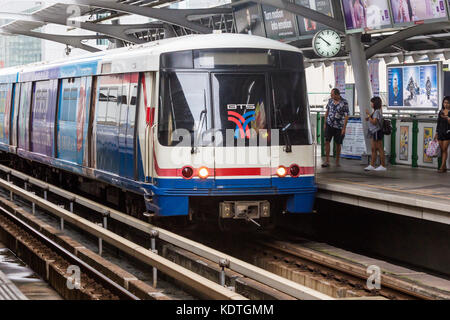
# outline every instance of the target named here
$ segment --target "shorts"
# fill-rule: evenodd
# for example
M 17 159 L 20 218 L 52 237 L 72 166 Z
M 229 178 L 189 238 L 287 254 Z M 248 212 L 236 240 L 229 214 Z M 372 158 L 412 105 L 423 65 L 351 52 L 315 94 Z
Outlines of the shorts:
M 345 137 L 345 135 L 342 135 L 342 129 L 337 129 L 339 128 L 332 127 L 327 124 L 325 130 L 325 139 L 327 142 L 331 142 L 331 141 L 334 136 L 334 141 L 335 143 L 340 145 L 342 144 Z
M 384 135 L 382 131 L 383 130 L 379 130 L 373 133 L 368 132 L 370 133 L 369 134 L 370 138 L 375 141 L 383 141 L 384 137 Z
M 450 132 L 446 132 L 448 133 L 438 134 L 438 140 L 443 141 L 450 140 Z

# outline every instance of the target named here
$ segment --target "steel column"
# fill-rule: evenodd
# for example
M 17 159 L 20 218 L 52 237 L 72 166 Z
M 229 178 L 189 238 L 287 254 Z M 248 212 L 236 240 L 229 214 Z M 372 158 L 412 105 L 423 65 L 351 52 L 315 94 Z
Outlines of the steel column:
M 347 35 L 347 40 L 350 50 L 350 55 L 355 81 L 355 86 L 357 91 L 360 110 L 360 115 L 362 123 L 367 154 L 371 149 L 370 139 L 367 136 L 368 128 L 368 124 L 365 120 L 366 116 L 366 110 L 370 111 L 370 100 L 372 96 L 372 92 L 369 77 L 368 66 L 364 49 L 361 39 L 361 33 L 357 33 L 355 34 Z

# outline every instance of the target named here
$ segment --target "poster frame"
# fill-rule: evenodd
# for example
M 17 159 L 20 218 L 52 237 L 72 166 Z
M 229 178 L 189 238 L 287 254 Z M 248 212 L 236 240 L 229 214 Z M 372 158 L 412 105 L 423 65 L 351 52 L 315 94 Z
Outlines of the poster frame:
M 266 24 L 266 20 L 264 12 L 264 6 L 269 7 L 275 8 L 277 10 L 289 12 L 285 10 L 280 8 L 273 7 L 268 4 L 266 4 L 258 3 L 260 14 L 262 18 L 263 25 L 266 38 L 285 43 L 298 40 L 300 35 L 300 27 L 298 23 L 298 15 L 297 15 L 293 13 L 290 13 L 294 15 L 294 29 L 295 35 L 291 37 L 287 37 L 283 39 L 277 39 L 269 38 L 268 35 Z
M 299 36 L 298 35 L 298 40 L 312 39 L 315 35 L 318 32 L 322 30 L 316 30 L 316 32 L 311 34 L 302 34 L 300 26 L 301 23 L 303 23 L 303 19 L 305 19 L 304 17 L 297 15 L 296 14 L 298 32 Z M 335 10 L 332 1 L 334 0 L 329 0 L 330 3 L 330 7 L 333 19 L 336 15 L 335 14 Z M 294 0 L 291 1 L 295 4 L 296 4 L 296 1 Z M 325 30 L 326 29 L 330 27 L 325 26 Z
M 443 61 L 435 61 L 431 62 L 419 62 L 415 63 L 393 64 L 386 64 L 386 86 L 388 93 L 388 101 L 387 108 L 391 110 L 421 110 L 419 111 L 425 110 L 429 111 L 432 110 L 436 110 L 436 111 L 440 109 L 440 103 L 443 98 L 443 89 L 444 91 L 443 82 Z M 413 66 L 425 66 L 428 65 L 436 65 L 437 69 L 437 76 L 438 98 L 438 107 L 423 107 L 401 106 L 390 106 L 389 103 L 389 75 L 388 77 L 389 68 L 396 68 L 401 67 L 401 68 Z
M 394 29 L 395 29 L 414 26 L 416 25 L 432 23 L 437 22 L 448 21 L 449 19 L 450 12 L 449 11 L 449 5 L 448 1 L 444 1 L 444 5 L 446 9 L 447 14 L 445 17 L 439 18 L 427 19 L 415 21 L 398 23 L 395 23 L 392 13 L 392 7 L 391 0 L 388 0 L 391 13 L 391 22 Z
M 340 0 L 341 13 L 343 18 L 344 25 L 346 34 L 361 33 L 375 33 L 385 31 L 389 31 L 395 28 L 392 13 L 391 2 L 390 0 L 386 0 L 388 8 L 390 21 L 390 24 L 382 26 L 381 28 L 375 29 L 362 28 L 354 29 L 347 29 L 347 26 L 345 20 L 345 14 L 343 2 L 345 0 Z

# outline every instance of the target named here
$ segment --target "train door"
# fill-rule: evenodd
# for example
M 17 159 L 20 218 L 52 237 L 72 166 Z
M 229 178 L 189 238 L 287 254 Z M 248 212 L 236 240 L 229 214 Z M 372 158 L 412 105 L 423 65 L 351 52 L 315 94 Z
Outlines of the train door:
M 267 76 L 263 73 L 213 73 L 211 77 L 212 87 L 212 97 L 214 109 L 215 146 L 215 157 L 216 187 L 234 187 L 271 186 L 272 165 L 268 131 L 269 127 L 269 102 L 267 86 Z
M 11 146 L 16 147 L 17 147 L 18 143 L 18 127 L 19 107 L 20 103 L 21 87 L 21 83 L 17 83 L 15 84 L 14 93 L 14 97 L 11 124 L 11 143 L 10 141 Z
M 130 179 L 134 179 L 135 175 L 134 146 L 135 127 L 136 115 L 137 94 L 139 74 L 137 72 L 123 75 L 122 90 L 122 95 L 120 101 L 119 137 L 119 158 L 120 166 L 119 170 L 120 176 L 125 177 Z
M 136 98 L 137 103 L 135 132 L 134 146 L 135 158 L 135 176 L 137 181 L 150 181 L 153 176 L 153 161 L 155 154 L 154 146 L 155 122 L 155 108 L 157 99 L 155 95 L 155 78 L 156 74 L 152 72 L 141 73 Z

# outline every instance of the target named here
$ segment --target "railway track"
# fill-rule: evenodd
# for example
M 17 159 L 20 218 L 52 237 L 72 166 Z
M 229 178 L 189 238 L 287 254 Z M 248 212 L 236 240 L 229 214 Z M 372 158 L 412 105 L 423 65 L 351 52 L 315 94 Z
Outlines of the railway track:
M 96 270 L 76 256 L 59 245 L 34 228 L 0 206 L 0 240 L 14 248 L 16 253 L 24 260 L 36 271 L 48 281 L 51 281 L 56 286 L 62 296 L 68 299 L 111 300 L 139 300 L 139 298 Z M 80 279 L 70 279 L 66 272 L 71 266 L 76 266 L 80 272 Z M 67 282 L 74 284 L 72 288 L 68 289 Z M 10 242 L 14 242 L 13 246 Z
M 267 286 L 276 293 L 270 293 L 265 297 L 287 299 L 327 299 L 331 297 L 339 299 L 356 298 L 366 299 L 379 298 L 399 300 L 408 299 L 446 299 L 450 298 L 444 293 L 399 279 L 386 274 L 380 275 L 383 285 L 380 290 L 369 290 L 366 286 L 367 276 L 366 269 L 354 263 L 341 260 L 283 239 L 288 237 L 274 238 L 262 238 L 258 241 L 240 242 L 236 250 L 218 246 L 212 242 L 204 241 L 200 239 L 196 242 L 163 229 L 159 228 L 93 201 L 38 180 L 0 164 L 0 172 L 4 172 L 8 181 L 13 176 L 23 182 L 29 189 L 31 185 L 41 190 L 45 197 L 50 193 L 67 200 L 73 212 L 74 204 L 80 205 L 92 211 L 89 215 L 109 219 L 111 225 L 115 224 L 129 229 L 131 234 L 140 233 L 144 238 L 143 245 L 150 239 L 154 251 L 157 247 L 159 252 L 167 258 L 169 262 L 177 262 L 190 270 L 199 269 L 208 269 L 209 281 L 216 282 L 218 278 L 223 278 L 220 282 L 222 289 L 225 284 L 232 286 L 236 289 L 244 278 L 251 282 L 252 290 L 268 291 Z M 0 179 L 0 186 L 9 190 L 19 187 Z M 227 253 L 212 249 L 200 243 L 206 243 L 210 246 L 219 247 Z M 249 297 L 253 297 L 248 290 L 243 290 L 243 294 Z M 196 263 L 204 267 L 192 267 Z M 180 263 L 181 256 L 185 262 Z M 132 241 L 139 242 L 139 238 Z M 149 265 L 155 265 L 149 261 Z
M 93 201 L 44 182 L 7 167 L 0 165 L 0 170 L 4 173 L 6 180 L 0 178 L 0 187 L 9 192 L 11 201 L 15 196 L 30 204 L 32 214 L 36 211 L 36 206 L 60 219 L 61 229 L 68 223 L 99 239 L 99 252 L 104 242 L 162 273 L 194 292 L 198 293 L 199 297 L 213 299 L 247 299 L 236 291 L 238 283 L 244 294 L 250 297 L 260 297 L 254 293 L 260 290 L 265 291 L 263 296 L 271 298 L 278 297 L 296 299 L 333 299 L 326 295 L 279 276 L 223 253 L 177 235 L 169 231 L 159 228 Z M 183 255 L 190 254 L 195 256 L 193 260 L 203 259 L 203 264 L 214 264 L 217 272 L 216 283 L 212 279 L 201 276 L 157 254 L 155 244 L 157 238 L 160 246 L 164 245 L 164 252 L 170 251 L 172 259 L 175 252 L 168 247 L 174 247 Z M 114 224 L 120 224 L 144 235 L 151 240 L 151 251 L 107 229 Z M 92 220 L 103 221 L 103 226 L 76 215 L 73 209 L 80 206 L 86 208 L 90 213 Z M 67 200 L 69 211 L 49 201 L 50 193 Z M 232 272 L 233 288 L 226 288 L 227 277 Z M 17 183 L 23 184 L 23 188 L 19 187 Z

